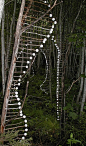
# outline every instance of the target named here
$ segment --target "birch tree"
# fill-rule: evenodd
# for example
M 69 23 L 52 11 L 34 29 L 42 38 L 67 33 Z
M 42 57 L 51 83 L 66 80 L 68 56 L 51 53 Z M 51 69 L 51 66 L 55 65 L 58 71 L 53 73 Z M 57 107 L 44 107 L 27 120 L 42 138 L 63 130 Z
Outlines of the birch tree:
M 4 60 L 5 56 L 5 51 L 4 38 L 4 10 L 3 12 L 2 21 L 2 25 L 1 38 L 1 46 L 2 50 L 1 53 L 2 67 L 2 82 L 3 94 L 4 96 L 5 86 L 5 64 Z
M 80 115 L 83 111 L 84 105 L 86 98 L 86 77 L 84 80 L 84 84 L 83 95 L 81 104 Z M 84 48 L 83 48 L 85 51 L 85 60 L 86 58 L 86 52 L 85 39 L 84 40 Z M 86 61 L 85 63 L 85 77 L 86 75 Z
M 2 15 L 4 7 L 4 0 L 0 0 L 0 25 L 1 23 Z

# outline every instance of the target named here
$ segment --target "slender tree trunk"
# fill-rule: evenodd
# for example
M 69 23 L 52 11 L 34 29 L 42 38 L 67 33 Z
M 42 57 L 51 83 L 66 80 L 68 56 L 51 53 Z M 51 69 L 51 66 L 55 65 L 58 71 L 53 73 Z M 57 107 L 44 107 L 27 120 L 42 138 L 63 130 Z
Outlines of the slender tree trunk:
M 7 66 L 7 50 L 9 42 L 9 16 L 8 11 L 9 7 L 6 7 L 5 11 L 6 10 L 7 17 L 6 18 L 6 30 L 7 36 L 6 43 L 5 56 L 5 84 L 7 80 L 7 71 L 8 73 Z
M 51 59 L 51 42 L 50 40 L 50 44 L 49 57 L 49 87 L 50 97 L 51 103 L 52 101 L 52 94 L 51 87 L 52 89 L 51 84 L 52 84 L 51 81 L 52 68 Z
M 84 72 L 84 59 L 85 51 L 85 47 L 82 47 L 82 52 L 81 65 L 81 74 L 85 73 Z M 84 79 L 85 78 L 81 77 L 81 81 L 80 88 L 77 98 L 77 103 L 78 103 L 81 96 L 81 95 L 83 88 Z
M 63 112 L 63 108 L 65 105 L 64 106 L 65 101 L 64 103 L 65 100 L 64 97 L 65 99 L 64 94 L 64 72 L 62 68 L 61 72 L 62 70 L 61 84 L 61 119 L 60 124 L 61 128 L 64 128 L 63 123 L 64 121 L 65 123 L 65 109 Z M 59 22 L 59 27 L 60 41 L 60 46 L 61 54 L 62 56 L 61 61 L 63 61 L 64 57 L 64 55 L 62 53 L 64 53 L 62 49 L 63 49 L 62 46 L 62 4 L 60 4 L 60 9 Z M 60 63 L 60 65 L 61 65 L 61 64 Z M 61 132 L 62 132 L 62 131 L 61 130 Z
M 4 38 L 4 20 L 5 14 L 4 16 L 4 12 L 3 10 L 2 21 L 2 25 L 1 38 L 1 44 L 2 48 L 1 55 L 2 60 L 1 58 L 2 62 L 2 82 L 3 94 L 4 96 L 5 86 L 5 61 L 4 63 L 5 55 L 5 51 Z
M 10 34 L 8 47 L 7 52 L 7 63 L 6 61 L 7 65 L 6 65 L 9 70 L 9 68 L 8 61 L 10 49 L 11 45 L 12 35 L 15 35 L 13 34 L 12 33 L 12 29 L 14 22 L 15 15 L 16 9 L 16 0 L 14 2 L 14 10 L 12 20 L 10 27 Z
M 41 55 L 40 57 L 40 52 L 39 50 L 38 55 L 37 66 L 38 70 L 39 69 L 40 61 L 41 57 L 40 59 Z
M 2 13 L 3 15 L 4 4 L 4 0 L 0 0 L 0 23 L 1 25 Z
M 52 43 L 53 47 L 53 51 L 54 63 L 54 69 L 56 65 L 56 58 L 55 54 L 56 56 L 55 51 L 54 43 Z
M 83 111 L 84 105 L 86 98 L 86 78 L 84 78 L 84 87 L 82 100 L 81 105 L 80 114 L 80 116 Z M 86 75 L 86 49 L 85 40 L 84 38 L 84 42 L 85 54 L 85 77 Z
M 60 4 L 60 9 L 59 22 L 59 28 L 60 40 L 60 49 L 62 49 L 62 4 Z

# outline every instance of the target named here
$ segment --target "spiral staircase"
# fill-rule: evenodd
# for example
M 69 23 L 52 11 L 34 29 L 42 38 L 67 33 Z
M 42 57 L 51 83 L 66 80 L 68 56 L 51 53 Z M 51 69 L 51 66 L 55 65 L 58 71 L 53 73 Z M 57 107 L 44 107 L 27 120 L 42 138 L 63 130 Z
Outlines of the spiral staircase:
M 57 119 L 59 122 L 61 113 L 61 107 L 60 109 L 62 99 L 61 98 L 61 91 L 60 78 L 62 77 L 62 73 L 61 64 L 62 63 L 61 56 L 61 51 L 58 46 L 57 43 L 56 39 L 54 35 L 54 28 L 56 27 L 57 23 L 56 19 L 54 18 L 52 13 L 47 11 L 48 10 L 52 7 L 51 6 L 48 1 L 38 0 L 29 0 L 25 2 L 25 4 L 22 18 L 20 32 L 20 36 L 18 50 L 16 56 L 15 64 L 14 69 L 12 76 L 11 85 L 9 89 L 10 90 L 9 97 L 6 97 L 6 95 L 4 101 L 3 105 L 4 104 L 2 112 L 3 114 L 6 109 L 4 123 L 3 122 L 3 115 L 2 113 L 1 131 L 5 131 L 6 132 L 12 130 L 17 131 L 15 130 L 19 130 L 18 136 L 17 139 L 25 139 L 25 137 L 27 137 L 28 130 L 27 119 L 26 115 L 24 115 L 22 110 L 25 98 L 26 98 L 28 89 L 29 81 L 27 81 L 25 96 L 23 94 L 23 97 L 21 99 L 19 92 L 21 91 L 22 83 L 25 78 L 25 76 L 29 73 L 37 55 L 39 51 L 42 52 L 45 57 L 46 63 L 46 76 L 44 82 L 40 85 L 40 89 L 44 91 L 42 87 L 43 85 L 46 81 L 47 80 L 49 67 L 48 58 L 49 53 L 46 54 L 46 46 L 47 40 L 51 39 L 52 42 L 53 40 L 54 45 L 57 50 L 57 87 L 56 91 L 57 105 Z M 5 99 L 7 98 L 8 100 Z

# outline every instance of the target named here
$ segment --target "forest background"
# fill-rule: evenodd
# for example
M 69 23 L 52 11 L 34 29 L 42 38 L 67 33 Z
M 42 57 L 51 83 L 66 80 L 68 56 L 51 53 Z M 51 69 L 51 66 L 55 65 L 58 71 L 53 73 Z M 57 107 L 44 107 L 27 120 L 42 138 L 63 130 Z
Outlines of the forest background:
M 52 12 L 57 21 L 57 24 L 54 31 L 56 39 L 61 50 L 62 56 L 62 62 L 59 67 L 62 67 L 62 76 L 60 80 L 62 91 L 62 96 L 63 98 L 61 102 L 60 109 L 62 113 L 60 122 L 57 121 L 56 108 L 56 71 L 57 73 L 56 64 L 56 55 L 57 53 L 50 40 L 46 45 L 46 47 L 49 48 L 49 75 L 47 80 L 45 84 L 42 88 L 44 88 L 48 94 L 46 94 L 40 90 L 40 86 L 44 80 L 46 74 L 45 71 L 46 64 L 45 63 L 45 59 L 42 53 L 39 53 L 35 63 L 34 64 L 32 69 L 28 75 L 27 80 L 29 77 L 29 83 L 28 94 L 23 110 L 27 117 L 29 127 L 28 136 L 33 138 L 33 142 L 36 145 L 56 146 L 57 145 L 68 145 L 68 138 L 73 143 L 77 145 L 86 145 L 86 139 L 85 141 L 86 135 L 86 113 L 85 115 L 86 109 L 86 105 L 85 101 L 86 97 L 86 19 L 86 1 L 80 0 L 64 0 L 61 4 L 55 6 Z M 0 116 L 2 109 L 3 103 L 3 99 L 5 91 L 8 74 L 10 66 L 13 49 L 15 34 L 16 26 L 20 9 L 21 4 L 21 0 L 5 0 L 5 6 L 3 15 L 2 20 L 2 24 L 0 30 L 0 39 L 1 37 L 0 46 L 0 67 L 1 65 L 0 72 Z M 24 95 L 24 93 L 26 82 L 24 82 L 20 95 Z M 78 139 L 82 143 L 76 143 Z M 71 138 L 72 133 L 75 139 Z M 52 3 L 52 1 L 49 2 Z

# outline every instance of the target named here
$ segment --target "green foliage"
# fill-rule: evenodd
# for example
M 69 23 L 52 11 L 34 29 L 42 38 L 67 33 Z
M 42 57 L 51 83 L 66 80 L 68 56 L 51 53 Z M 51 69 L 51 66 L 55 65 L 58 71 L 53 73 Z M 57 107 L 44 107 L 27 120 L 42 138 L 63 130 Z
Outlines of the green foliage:
M 70 139 L 67 140 L 67 144 L 69 144 L 69 146 L 73 146 L 71 145 L 74 144 L 80 143 L 81 145 L 81 141 L 77 140 L 73 137 L 73 133 L 70 134 Z
M 86 106 L 84 106 L 84 110 L 86 110 Z
M 68 103 L 67 106 L 66 105 L 63 109 L 68 113 L 68 117 L 73 119 L 74 120 L 78 118 L 78 116 L 73 110 L 73 109 L 72 105 Z
M 21 4 L 21 0 L 17 0 L 17 3 Z
M 2 145 L 4 146 L 3 144 L 2 143 L 6 143 L 6 145 L 5 146 L 8 145 L 11 146 L 30 146 L 30 144 L 31 146 L 30 141 L 32 141 L 32 138 L 31 138 L 24 140 L 16 140 L 17 136 L 18 138 L 18 132 L 20 131 L 14 131 L 16 132 L 12 131 L 8 131 L 6 134 L 4 133 L 0 135 L 0 141 Z
M 80 19 L 81 20 L 77 20 L 77 24 L 78 24 L 76 28 L 76 33 L 74 33 L 69 36 L 68 37 L 68 41 L 73 43 L 76 47 L 76 48 L 80 48 L 84 46 L 83 41 L 84 38 L 86 38 L 86 33 L 85 35 L 86 28 L 86 24 L 85 26 L 86 22 L 84 20 Z
M 86 78 L 85 74 L 81 74 L 80 76 L 84 78 Z
M 80 144 L 86 145 L 85 134 L 86 136 L 86 130 L 85 126 L 86 128 L 86 123 L 85 118 L 86 120 L 86 115 L 83 111 L 82 116 L 78 116 L 78 118 L 76 119 L 71 119 L 69 120 L 68 118 L 65 128 L 66 128 L 66 132 L 69 134 L 72 133 L 70 136 L 70 140 L 68 137 L 69 140 L 66 142 L 71 142 L 71 143 L 75 142 L 76 143 L 80 141 L 82 143 Z M 72 138 L 73 136 L 73 140 Z
M 74 112 L 69 112 L 69 118 L 70 116 L 73 120 L 77 119 L 78 115 Z
M 37 141 L 40 141 L 41 138 L 43 143 L 47 141 L 46 140 L 51 142 L 52 143 L 56 143 L 57 140 L 59 135 L 59 124 L 56 119 L 56 116 L 52 114 L 55 114 L 51 112 L 53 107 L 54 107 L 53 103 L 51 108 L 51 103 L 45 103 L 47 102 L 42 103 L 38 104 L 40 103 L 36 103 L 33 105 L 34 104 L 30 102 L 30 106 L 28 108 L 28 115 L 29 119 L 28 117 L 29 132 L 28 134 L 33 137 L 33 140 L 37 139 Z
M 60 130 L 59 122 L 56 119 L 56 84 L 56 71 L 57 70 L 53 69 L 52 82 L 52 95 L 53 99 L 51 103 L 50 98 L 48 93 L 48 95 L 44 93 L 44 92 L 40 90 L 40 86 L 43 82 L 45 78 L 46 74 L 45 73 L 45 68 L 41 68 L 40 66 L 40 70 L 37 71 L 37 68 L 34 67 L 35 76 L 34 74 L 33 78 L 29 78 L 29 82 L 28 92 L 28 96 L 26 100 L 24 105 L 23 112 L 27 117 L 28 125 L 28 135 L 29 137 L 33 137 L 33 141 L 34 145 L 40 142 L 47 145 L 49 144 L 49 146 L 52 145 L 56 145 L 57 142 L 59 138 Z M 19 94 L 22 95 L 24 95 L 25 83 L 23 83 L 22 86 L 23 91 L 20 90 Z M 46 83 L 46 88 L 47 90 L 49 86 L 49 82 L 46 82 L 42 88 L 45 89 L 45 85 Z M 22 100 L 22 97 L 21 98 Z
M 68 111 L 66 112 L 73 111 L 73 108 L 71 104 L 69 103 L 68 102 L 67 106 L 63 107 L 65 108 L 63 109 Z
M 71 145 L 86 145 L 85 137 L 86 135 L 86 129 L 85 131 L 86 122 L 85 120 L 86 116 L 84 112 L 83 112 L 82 116 L 80 116 L 78 110 L 76 109 L 80 109 L 80 105 L 78 104 L 76 104 L 76 100 L 78 91 L 77 85 L 79 85 L 78 83 L 76 84 L 72 87 L 70 91 L 66 96 L 66 106 L 64 108 L 67 120 L 66 121 L 65 127 L 66 131 L 65 133 L 67 133 L 67 144 L 68 146 L 71 142 Z M 66 88 L 65 86 L 66 90 L 70 87 L 71 84 L 69 80 L 68 82 L 68 78 L 65 82 Z M 84 110 L 86 110 L 86 104 L 84 107 Z M 69 139 L 69 135 L 71 136 Z M 81 76 L 84 77 L 84 75 Z M 69 134 L 72 133 L 71 135 Z M 72 138 L 73 136 L 73 140 Z

